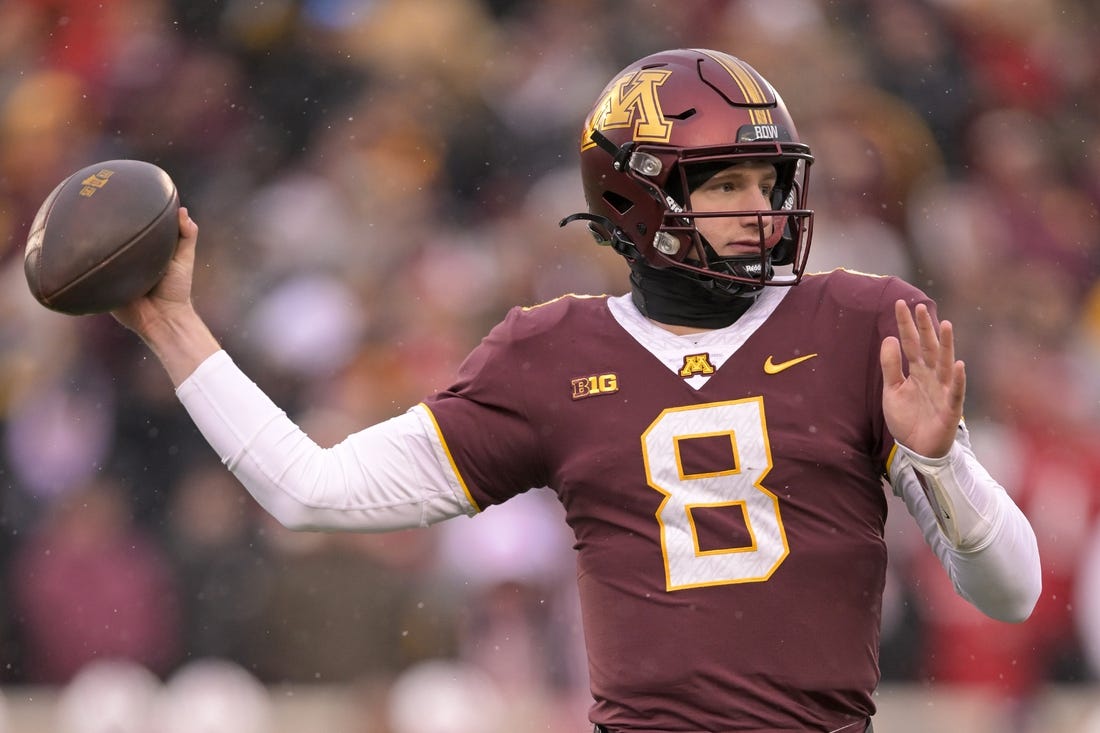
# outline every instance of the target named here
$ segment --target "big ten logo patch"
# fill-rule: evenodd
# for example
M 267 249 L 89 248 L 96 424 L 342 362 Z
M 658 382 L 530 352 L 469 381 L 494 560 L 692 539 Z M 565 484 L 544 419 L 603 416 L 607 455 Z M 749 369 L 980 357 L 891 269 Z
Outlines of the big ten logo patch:
M 572 398 L 576 400 L 594 396 L 617 392 L 619 388 L 617 375 L 612 373 L 591 376 L 578 378 L 571 380 Z

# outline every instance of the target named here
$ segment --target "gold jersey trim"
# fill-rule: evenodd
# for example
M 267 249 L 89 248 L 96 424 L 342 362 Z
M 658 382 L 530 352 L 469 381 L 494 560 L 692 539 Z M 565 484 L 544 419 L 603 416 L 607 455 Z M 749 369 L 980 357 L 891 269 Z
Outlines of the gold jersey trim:
M 437 437 L 451 467 L 453 473 L 464 493 L 467 499 L 474 508 L 476 512 L 480 513 L 482 509 L 476 501 L 469 490 L 467 485 L 458 468 L 450 449 L 439 425 L 431 409 L 424 402 L 418 403 L 426 412 L 431 420 L 433 426 Z

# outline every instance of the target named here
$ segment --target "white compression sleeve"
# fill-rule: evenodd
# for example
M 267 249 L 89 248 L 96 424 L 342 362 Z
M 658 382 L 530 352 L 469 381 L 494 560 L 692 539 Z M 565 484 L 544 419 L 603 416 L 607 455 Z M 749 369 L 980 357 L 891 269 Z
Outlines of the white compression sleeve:
M 890 467 L 890 480 L 895 494 L 903 498 L 910 514 L 916 519 L 925 539 L 947 572 L 957 592 L 990 617 L 1001 620 L 1018 622 L 1028 618 L 1041 592 L 1041 570 L 1035 534 L 1028 520 L 1005 491 L 979 462 L 971 449 L 966 428 L 960 425 L 958 436 L 947 456 L 937 459 L 920 456 L 900 444 Z
M 456 515 L 477 513 L 447 462 L 426 408 L 420 407 L 354 434 L 328 450 L 317 445 L 240 370 L 224 350 L 209 358 L 177 388 L 177 395 L 208 442 L 257 501 L 282 524 L 292 529 L 378 531 L 424 526 Z

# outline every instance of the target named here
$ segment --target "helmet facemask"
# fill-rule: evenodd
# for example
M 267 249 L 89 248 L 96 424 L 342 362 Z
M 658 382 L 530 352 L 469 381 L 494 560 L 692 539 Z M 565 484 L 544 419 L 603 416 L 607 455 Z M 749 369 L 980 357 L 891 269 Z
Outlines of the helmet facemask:
M 734 152 L 726 148 L 712 151 L 697 150 L 681 155 L 663 186 L 651 188 L 666 206 L 661 223 L 653 237 L 652 248 L 660 266 L 678 269 L 711 286 L 740 294 L 750 294 L 767 285 L 794 285 L 804 272 L 807 250 L 805 244 L 812 230 L 812 212 L 804 208 L 808 163 L 802 158 L 785 154 L 762 155 L 758 150 Z M 769 195 L 770 208 L 754 210 L 720 210 L 694 211 L 691 204 L 691 194 L 717 174 L 729 168 L 747 162 L 765 162 L 776 169 L 776 181 Z M 698 222 L 708 219 L 754 220 L 759 251 L 721 256 L 698 228 Z M 648 188 L 654 184 L 641 181 L 642 174 L 632 170 L 630 175 Z M 778 273 L 777 268 L 790 268 Z

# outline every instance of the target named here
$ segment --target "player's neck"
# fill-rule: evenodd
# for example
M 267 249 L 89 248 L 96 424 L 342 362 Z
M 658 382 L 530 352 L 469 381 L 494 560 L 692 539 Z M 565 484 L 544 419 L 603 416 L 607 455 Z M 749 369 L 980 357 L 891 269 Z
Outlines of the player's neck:
M 739 296 L 721 290 L 708 288 L 701 283 L 672 270 L 659 270 L 644 265 L 632 264 L 631 273 L 632 300 L 640 312 L 649 319 L 669 332 L 679 335 L 693 334 L 726 327 L 735 322 L 754 302 L 756 298 Z

